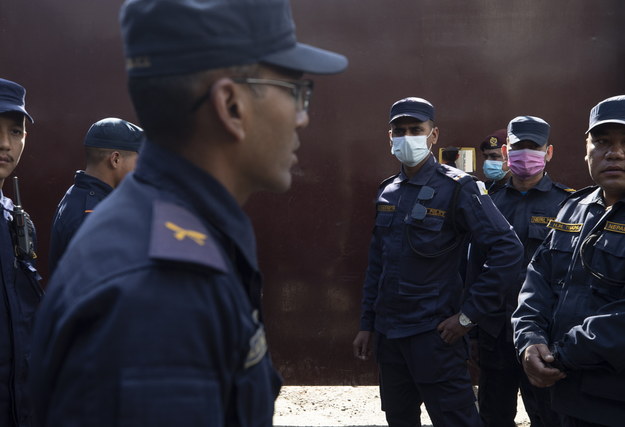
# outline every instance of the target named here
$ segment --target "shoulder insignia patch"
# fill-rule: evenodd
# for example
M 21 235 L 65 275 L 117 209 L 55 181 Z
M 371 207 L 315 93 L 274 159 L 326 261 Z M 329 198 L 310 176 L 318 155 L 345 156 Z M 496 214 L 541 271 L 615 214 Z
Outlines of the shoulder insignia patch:
M 227 273 L 228 268 L 217 245 L 208 231 L 202 223 L 195 215 L 179 205 L 157 200 L 153 206 L 152 228 L 149 252 L 151 258 L 171 261 L 192 263 L 209 267 Z
M 605 226 L 604 229 L 607 231 L 611 231 L 613 232 L 625 234 L 625 224 L 608 221 Z
M 245 361 L 244 368 L 247 369 L 259 363 L 266 354 L 268 349 L 264 327 L 260 324 L 254 335 L 250 339 L 250 348 Z
M 536 216 L 532 216 L 530 220 L 530 223 L 541 224 L 547 225 L 551 221 L 552 221 L 556 219 L 552 217 Z
M 553 229 L 564 232 L 579 233 L 581 230 L 583 224 L 581 223 L 572 224 L 559 222 L 554 220 L 552 220 L 547 223 L 547 227 Z
M 204 246 L 206 241 L 207 235 L 203 233 L 197 231 L 185 229 L 176 225 L 172 222 L 168 221 L 165 223 L 165 227 L 173 231 L 175 239 L 182 240 L 188 237 L 200 246 Z

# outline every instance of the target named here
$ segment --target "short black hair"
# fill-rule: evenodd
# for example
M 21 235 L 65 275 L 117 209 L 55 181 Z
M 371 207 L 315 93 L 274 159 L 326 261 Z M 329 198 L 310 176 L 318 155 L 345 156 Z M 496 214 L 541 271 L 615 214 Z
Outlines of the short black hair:
M 97 147 L 85 146 L 85 157 L 87 165 L 96 165 L 100 163 L 106 159 L 114 152 L 118 152 L 124 158 L 136 153 L 137 152 L 132 151 L 116 149 L 104 148 Z
M 190 139 L 195 129 L 195 117 L 198 101 L 203 95 L 198 95 L 202 89 L 213 84 L 216 80 L 225 76 L 248 77 L 256 77 L 260 69 L 258 64 L 247 65 L 215 70 L 209 70 L 191 74 L 153 77 L 131 77 L 128 81 L 128 88 L 140 125 L 143 129 L 148 140 L 155 143 L 173 148 L 177 145 L 183 144 Z

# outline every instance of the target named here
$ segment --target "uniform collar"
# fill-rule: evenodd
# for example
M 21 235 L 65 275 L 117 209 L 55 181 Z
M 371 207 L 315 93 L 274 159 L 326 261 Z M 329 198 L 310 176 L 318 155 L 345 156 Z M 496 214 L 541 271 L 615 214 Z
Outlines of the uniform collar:
M 412 178 L 408 179 L 408 178 L 404 171 L 403 164 L 397 179 L 401 182 L 407 181 L 411 184 L 416 185 L 423 185 L 427 184 L 434 173 L 436 169 L 437 162 L 432 154 L 428 155 L 428 156 L 419 170 Z
M 533 190 L 545 192 L 549 192 L 553 186 L 553 182 L 546 172 L 541 179 L 534 187 L 530 188 L 527 192 L 533 191 Z M 514 187 L 512 181 L 512 176 L 506 181 L 505 186 L 507 188 L 519 192 L 519 190 Z
M 253 228 L 250 220 L 231 194 L 213 177 L 176 153 L 152 143 L 148 141 L 144 144 L 133 176 L 138 180 L 165 190 L 172 197 L 169 201 L 182 205 L 197 215 L 201 220 L 210 224 L 227 238 L 243 255 L 251 267 L 258 270 L 255 238 Z
M 85 171 L 80 170 L 76 172 L 74 178 L 74 185 L 80 188 L 88 189 L 97 190 L 101 191 L 104 195 L 107 195 L 113 191 L 113 187 L 101 180 L 91 175 L 87 175 Z
M 3 209 L 3 216 L 5 219 L 10 221 L 12 218 L 11 212 L 12 212 L 14 208 L 14 204 L 10 198 L 4 196 L 2 190 L 0 190 L 0 205 Z
M 579 201 L 580 204 L 590 205 L 593 204 L 597 204 L 604 207 L 606 206 L 605 201 L 603 197 L 603 193 L 600 187 L 597 186 L 596 189 L 588 194 Z

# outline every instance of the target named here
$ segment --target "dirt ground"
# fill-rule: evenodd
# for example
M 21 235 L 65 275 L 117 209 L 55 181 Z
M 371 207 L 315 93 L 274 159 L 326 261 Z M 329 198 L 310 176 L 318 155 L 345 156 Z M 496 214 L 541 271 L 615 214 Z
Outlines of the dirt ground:
M 359 387 L 343 386 L 285 386 L 282 390 L 276 402 L 274 421 L 274 426 L 294 426 L 298 427 L 309 426 L 324 426 L 328 427 L 341 426 L 387 426 L 384 415 L 380 408 L 379 387 L 363 386 Z M 518 427 L 529 427 L 529 421 L 519 397 L 518 412 L 516 420 Z M 423 405 L 421 419 L 423 427 L 432 426 L 431 422 Z

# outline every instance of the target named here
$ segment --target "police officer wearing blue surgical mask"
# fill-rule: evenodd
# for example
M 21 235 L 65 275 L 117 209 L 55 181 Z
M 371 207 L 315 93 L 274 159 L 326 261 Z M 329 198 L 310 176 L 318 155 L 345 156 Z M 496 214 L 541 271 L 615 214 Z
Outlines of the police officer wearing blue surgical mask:
M 395 427 L 420 425 L 420 405 L 424 402 L 434 426 L 481 426 L 467 367 L 468 352 L 465 335 L 486 316 L 498 310 L 505 294 L 506 287 L 518 274 L 522 248 L 510 226 L 472 177 L 453 167 L 439 164 L 431 152 L 432 146 L 437 143 L 439 132 L 434 123 L 434 106 L 425 99 L 412 97 L 397 101 L 391 106 L 389 132 L 391 153 L 401 162 L 400 172 L 382 182 L 378 190 L 375 225 L 369 253 L 369 263 L 363 289 L 360 329 L 353 343 L 354 356 L 365 361 L 369 357 L 376 337 L 375 353 L 379 367 L 382 404 L 389 426 Z M 470 235 L 477 244 L 488 248 L 488 267 L 463 294 L 464 279 L 458 270 Z
M 518 116 L 510 121 L 507 128 L 507 143 L 502 146 L 502 153 L 510 168 L 511 176 L 502 188 L 491 195 L 493 202 L 514 228 L 525 249 L 523 266 L 519 275 L 513 281 L 513 285 L 509 288 L 504 309 L 500 312 L 486 317 L 478 327 L 480 377 L 479 382 L 479 394 L 480 414 L 486 427 L 514 427 L 519 388 L 523 399 L 524 405 L 533 426 L 555 427 L 559 425 L 558 416 L 551 410 L 547 391 L 532 386 L 523 372 L 517 357 L 512 340 L 511 316 L 517 304 L 518 293 L 525 277 L 526 268 L 534 253 L 549 231 L 547 224 L 556 217 L 560 204 L 575 190 L 553 181 L 545 171 L 546 164 L 553 156 L 553 147 L 549 142 L 550 125 L 542 119 L 534 116 Z M 485 264 L 484 250 L 473 245 L 469 265 L 469 277 L 480 272 Z
M 490 134 L 481 142 L 479 147 L 483 157 L 483 173 L 486 178 L 485 185 L 489 194 L 493 194 L 500 189 L 504 187 L 507 180 L 510 174 L 507 164 L 504 160 L 502 152 L 502 146 L 506 144 L 506 137 L 507 139 L 506 129 L 498 129 Z
M 525 372 L 532 384 L 538 387 L 549 387 L 552 408 L 561 415 L 562 427 L 622 427 L 625 421 L 625 172 L 625 95 L 605 99 L 592 108 L 586 133 L 586 159 L 590 176 L 596 185 L 575 192 L 564 202 L 555 219 L 548 223 L 549 233 L 534 255 L 527 269 L 527 275 L 519 296 L 517 309 L 513 314 L 514 342 Z

